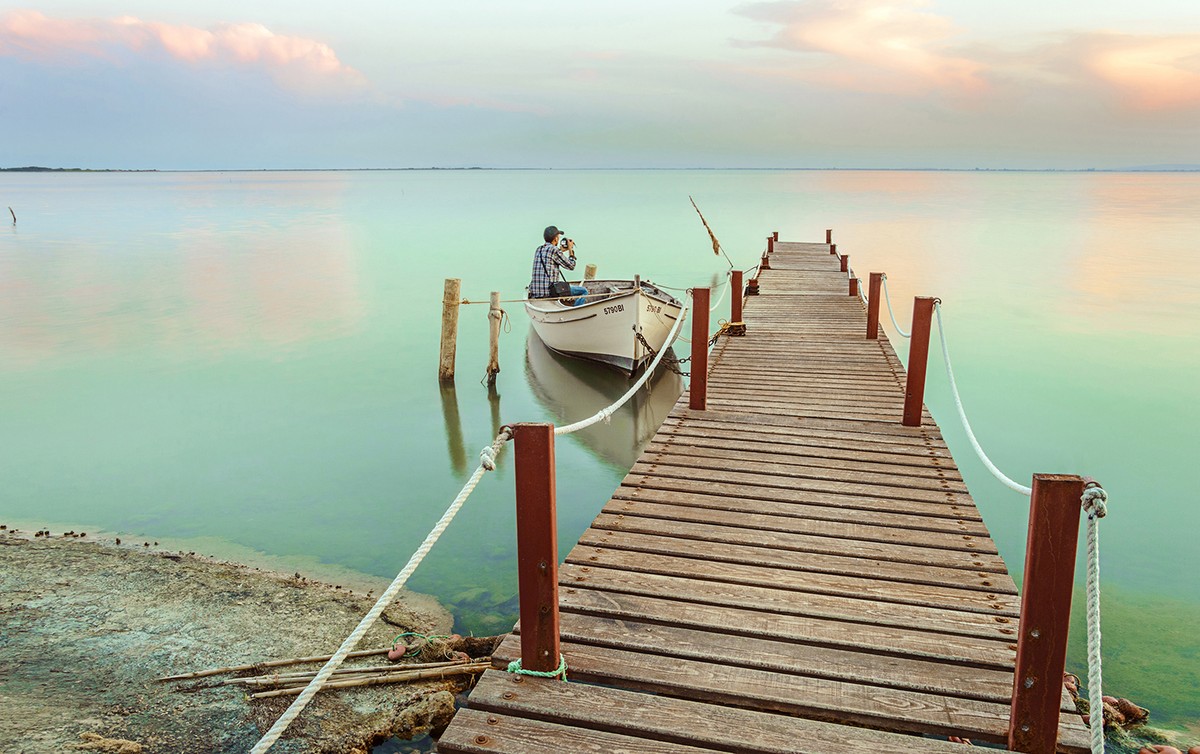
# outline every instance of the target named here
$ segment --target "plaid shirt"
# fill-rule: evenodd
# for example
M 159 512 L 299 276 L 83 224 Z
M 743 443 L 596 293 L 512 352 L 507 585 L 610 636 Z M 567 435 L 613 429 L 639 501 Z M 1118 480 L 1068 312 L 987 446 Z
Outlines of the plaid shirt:
M 572 271 L 576 265 L 576 261 L 573 257 L 565 256 L 558 247 L 551 243 L 546 243 L 535 250 L 532 268 L 532 277 L 528 288 L 529 298 L 546 298 L 551 296 L 551 283 L 559 279 L 561 266 Z

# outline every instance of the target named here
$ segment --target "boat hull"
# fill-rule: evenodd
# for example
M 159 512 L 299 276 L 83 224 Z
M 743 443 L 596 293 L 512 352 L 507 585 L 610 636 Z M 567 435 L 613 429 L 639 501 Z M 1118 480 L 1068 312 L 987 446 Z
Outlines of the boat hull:
M 558 299 L 527 300 L 525 307 L 535 332 L 545 345 L 555 351 L 566 355 L 598 362 L 632 373 L 644 366 L 663 346 L 682 309 L 680 302 L 647 282 L 635 287 L 634 281 L 586 281 L 583 285 L 595 299 L 582 306 L 563 305 Z

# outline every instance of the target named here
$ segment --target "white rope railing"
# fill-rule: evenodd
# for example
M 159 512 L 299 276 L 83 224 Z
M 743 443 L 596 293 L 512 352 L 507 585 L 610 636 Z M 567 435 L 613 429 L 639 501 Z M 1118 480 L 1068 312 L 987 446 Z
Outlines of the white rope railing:
M 1104 754 L 1105 748 L 1103 709 L 1099 572 L 1099 520 L 1107 514 L 1107 493 L 1094 482 L 1088 481 L 1081 499 L 1081 505 L 1088 517 L 1087 528 L 1086 622 L 1087 626 L 1088 682 L 1090 745 L 1092 754 Z M 973 432 L 965 413 L 954 376 L 942 319 L 940 302 L 935 302 L 935 313 L 937 318 L 940 341 L 949 384 L 962 425 L 974 450 L 987 469 L 1003 484 L 1022 494 L 1031 495 L 1032 489 L 1016 482 L 1001 472 L 984 452 Z
M 934 310 L 937 318 L 939 334 L 946 371 L 953 398 L 963 427 L 970 442 L 978 457 L 989 471 L 1004 485 L 1027 496 L 1031 495 L 1032 491 L 1031 487 L 1019 484 L 1000 471 L 988 457 L 975 436 L 965 413 L 955 380 L 945 334 L 941 313 L 940 302 L 935 302 Z
M 887 275 L 883 273 L 882 279 L 884 294 L 890 318 L 897 333 L 904 338 L 911 338 L 911 333 L 903 330 L 899 325 L 896 319 L 890 297 L 887 284 Z
M 722 288 L 721 294 L 717 299 L 710 307 L 710 312 L 715 311 L 721 303 L 731 287 L 731 277 L 727 272 L 726 281 L 718 286 Z
M 511 432 L 506 427 L 498 434 L 493 443 L 482 451 L 479 465 L 439 520 L 400 572 L 370 610 L 308 685 L 252 749 L 250 754 L 263 754 L 269 750 L 291 723 L 295 720 L 332 674 L 341 664 L 398 593 L 448 526 L 477 485 L 486 471 L 495 470 L 495 456 L 511 436 Z
M 1087 566 L 1086 605 L 1090 742 L 1092 754 L 1104 754 L 1105 748 L 1103 713 L 1099 571 L 1099 520 L 1107 514 L 1107 493 L 1093 482 L 1089 482 L 1084 491 L 1081 504 L 1088 517 L 1087 528 Z
M 590 417 L 568 425 L 556 427 L 553 433 L 557 436 L 570 434 L 593 425 L 601 421 L 607 421 L 617 409 L 623 405 L 640 390 L 658 366 L 677 335 L 680 327 L 688 312 L 690 304 L 683 307 L 673 327 L 669 332 L 663 345 L 643 374 L 627 392 L 614 403 L 598 412 Z

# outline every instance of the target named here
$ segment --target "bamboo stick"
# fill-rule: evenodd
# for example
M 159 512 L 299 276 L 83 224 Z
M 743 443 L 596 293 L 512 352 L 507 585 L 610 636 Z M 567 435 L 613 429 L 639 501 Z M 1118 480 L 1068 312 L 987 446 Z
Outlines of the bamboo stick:
M 272 667 L 277 667 L 314 662 L 324 662 L 329 660 L 333 655 L 317 656 L 262 662 L 237 666 L 230 666 L 158 678 L 158 682 L 181 680 L 207 677 L 215 675 Z M 385 655 L 392 649 L 389 647 L 384 649 L 355 651 L 348 654 L 347 658 L 363 657 L 379 655 Z
M 342 680 L 326 683 L 321 689 L 358 687 L 439 678 L 456 675 L 482 673 L 491 667 L 491 662 L 466 664 L 453 668 L 430 669 L 407 672 L 393 673 L 376 677 L 353 680 Z M 267 698 L 281 696 L 298 695 L 308 686 L 305 685 L 250 694 L 251 699 Z
M 382 673 L 449 667 L 474 662 L 490 661 L 490 658 L 481 658 L 477 660 L 462 660 L 427 663 L 421 663 L 380 666 L 356 667 L 344 667 L 333 671 L 332 675 L 340 675 Z M 309 679 L 314 678 L 318 671 L 300 671 L 288 673 L 277 673 L 228 679 L 220 682 L 224 685 L 244 685 L 270 683 L 284 683 L 300 679 Z

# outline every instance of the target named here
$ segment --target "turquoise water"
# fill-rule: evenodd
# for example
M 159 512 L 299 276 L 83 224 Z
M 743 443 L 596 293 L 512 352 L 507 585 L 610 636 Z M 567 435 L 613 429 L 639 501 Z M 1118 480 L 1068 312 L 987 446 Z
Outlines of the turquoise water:
M 436 370 L 442 280 L 459 276 L 464 297 L 484 302 L 492 289 L 518 299 L 542 228 L 554 222 L 577 240 L 581 261 L 599 264 L 600 276 L 642 276 L 672 287 L 710 284 L 725 272 L 687 198 L 692 194 L 737 265 L 751 267 L 772 230 L 786 240 L 823 240 L 826 227 L 859 274 L 885 270 L 901 324 L 907 328 L 913 294 L 941 297 L 959 386 L 977 436 L 999 467 L 1023 482 L 1034 472 L 1084 473 L 1098 478 L 1112 496 L 1103 534 L 1108 686 L 1154 710 L 1156 721 L 1186 726 L 1200 719 L 1200 665 L 1194 636 L 1200 617 L 1195 540 L 1200 521 L 1190 469 L 1200 438 L 1194 392 L 1200 347 L 1200 174 L 678 171 L 404 171 L 356 172 L 0 175 L 0 205 L 12 205 L 20 223 L 0 228 L 0 516 L 11 521 L 60 521 L 159 538 L 206 538 L 284 558 L 309 559 L 391 579 L 456 493 L 502 421 L 575 421 L 622 393 L 626 382 L 526 348 L 528 324 L 518 304 L 510 304 L 511 330 L 503 335 L 497 391 L 481 386 L 487 355 L 486 305 L 463 307 L 455 389 L 439 389 Z M 507 631 L 515 615 L 512 472 L 505 462 L 481 486 L 409 585 L 451 605 L 462 630 Z M 596 514 L 681 386 L 671 374 L 612 422 L 558 444 L 560 539 L 564 553 Z M 971 452 L 955 416 L 935 344 L 927 397 L 1012 572 L 1020 577 L 1028 501 L 995 483 Z

